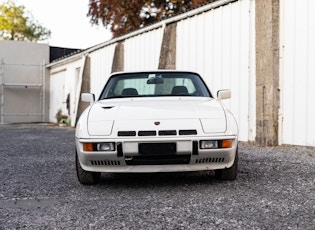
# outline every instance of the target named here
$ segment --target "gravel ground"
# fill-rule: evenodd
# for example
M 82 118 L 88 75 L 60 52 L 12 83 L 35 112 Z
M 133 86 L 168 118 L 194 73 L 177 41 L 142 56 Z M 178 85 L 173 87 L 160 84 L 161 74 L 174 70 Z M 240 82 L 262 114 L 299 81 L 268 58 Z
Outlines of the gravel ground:
M 0 229 L 315 229 L 315 148 L 285 146 L 281 147 L 263 148 L 241 143 L 239 149 L 239 175 L 236 181 L 221 182 L 215 179 L 213 172 L 148 174 L 103 174 L 101 184 L 94 186 L 82 186 L 76 179 L 74 157 L 74 129 L 57 127 L 43 124 L 36 125 L 0 125 L 0 152 L 1 156 L 0 173 Z

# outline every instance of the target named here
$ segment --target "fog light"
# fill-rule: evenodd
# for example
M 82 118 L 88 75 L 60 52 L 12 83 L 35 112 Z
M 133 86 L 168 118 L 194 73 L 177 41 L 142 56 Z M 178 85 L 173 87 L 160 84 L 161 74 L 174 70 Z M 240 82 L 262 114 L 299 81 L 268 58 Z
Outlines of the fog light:
M 200 148 L 203 149 L 209 149 L 218 148 L 218 141 L 212 140 L 204 140 L 206 141 L 201 141 L 200 144 Z
M 98 143 L 97 146 L 97 150 L 100 151 L 114 151 L 115 149 L 115 143 L 111 142 L 109 143 Z

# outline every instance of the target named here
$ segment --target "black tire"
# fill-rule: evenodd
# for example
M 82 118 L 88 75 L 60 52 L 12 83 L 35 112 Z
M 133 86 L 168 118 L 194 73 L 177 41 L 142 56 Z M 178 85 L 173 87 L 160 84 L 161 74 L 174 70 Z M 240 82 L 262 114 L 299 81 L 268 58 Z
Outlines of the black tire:
M 236 151 L 235 159 L 233 164 L 230 168 L 215 170 L 215 177 L 220 180 L 235 180 L 237 178 L 238 164 L 238 148 Z
M 101 177 L 101 173 L 99 172 L 92 172 L 86 171 L 83 169 L 82 168 L 79 161 L 77 153 L 76 154 L 76 167 L 77 177 L 80 183 L 84 185 L 94 185 L 99 183 Z

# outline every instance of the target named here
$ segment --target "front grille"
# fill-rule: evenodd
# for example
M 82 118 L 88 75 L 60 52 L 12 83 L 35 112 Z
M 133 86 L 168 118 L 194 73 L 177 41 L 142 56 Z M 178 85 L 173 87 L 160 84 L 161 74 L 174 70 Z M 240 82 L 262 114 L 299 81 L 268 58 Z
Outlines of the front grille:
M 226 158 L 204 158 L 202 159 L 196 159 L 196 162 L 194 162 L 198 164 L 209 163 L 223 163 L 225 159 Z
M 153 155 L 150 156 L 135 156 L 130 160 L 126 160 L 126 164 L 129 165 L 163 165 L 182 164 L 189 164 L 190 162 L 190 155 Z
M 96 166 L 118 166 L 120 165 L 120 161 L 103 160 L 92 160 L 91 163 L 91 165 Z
M 140 143 L 139 146 L 139 154 L 142 155 L 172 155 L 176 153 L 176 143 Z

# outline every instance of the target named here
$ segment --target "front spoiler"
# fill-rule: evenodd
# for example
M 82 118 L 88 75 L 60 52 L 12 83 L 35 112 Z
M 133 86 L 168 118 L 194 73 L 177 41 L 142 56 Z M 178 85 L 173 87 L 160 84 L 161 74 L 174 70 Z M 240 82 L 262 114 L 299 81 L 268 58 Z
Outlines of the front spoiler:
M 222 149 L 198 149 L 198 155 L 193 155 L 191 148 L 184 152 L 190 154 L 190 162 L 186 164 L 176 164 L 154 165 L 127 165 L 126 161 L 130 160 L 131 155 L 118 156 L 117 151 L 109 152 L 84 152 L 82 148 L 82 144 L 85 140 L 76 139 L 76 149 L 81 167 L 86 171 L 97 172 L 120 173 L 147 173 L 170 172 L 177 172 L 198 171 L 213 170 L 229 168 L 233 165 L 237 149 L 238 140 L 234 137 L 232 148 Z

